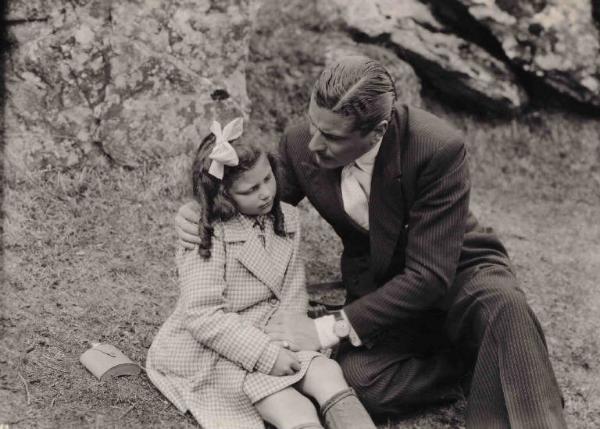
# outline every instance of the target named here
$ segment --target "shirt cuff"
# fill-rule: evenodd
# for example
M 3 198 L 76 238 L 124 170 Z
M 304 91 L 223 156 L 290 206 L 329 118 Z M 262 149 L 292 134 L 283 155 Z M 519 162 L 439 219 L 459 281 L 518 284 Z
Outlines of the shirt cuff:
M 355 330 L 353 329 L 352 325 L 349 320 L 344 311 L 345 310 L 341 310 L 340 312 L 342 316 L 347 322 L 350 327 L 349 339 L 351 344 L 356 347 L 361 346 L 362 342 Z
M 255 369 L 260 372 L 266 374 L 270 373 L 275 363 L 280 351 L 280 347 L 270 342 L 263 350 L 255 366 Z
M 333 329 L 335 321 L 335 317 L 332 315 L 327 315 L 314 319 L 314 321 L 318 336 L 321 347 L 321 349 L 327 349 L 339 343 L 339 338 L 335 334 Z

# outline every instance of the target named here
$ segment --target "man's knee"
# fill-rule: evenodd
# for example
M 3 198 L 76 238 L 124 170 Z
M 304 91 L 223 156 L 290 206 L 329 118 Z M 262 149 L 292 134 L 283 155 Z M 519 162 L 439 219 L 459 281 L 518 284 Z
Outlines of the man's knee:
M 357 357 L 350 355 L 340 360 L 340 364 L 345 378 L 348 385 L 354 389 L 363 404 L 368 411 L 372 413 L 380 413 L 385 410 L 380 409 L 382 404 L 385 399 L 375 384 L 378 374 L 373 371 L 363 360 Z
M 368 386 L 371 376 L 369 369 L 356 355 L 350 354 L 342 357 L 339 361 L 339 365 L 348 384 L 356 390 L 359 391 Z
M 487 301 L 485 308 L 486 321 L 488 326 L 495 327 L 499 325 L 503 325 L 510 329 L 514 328 L 516 329 L 532 322 L 537 326 L 535 317 L 528 303 L 525 295 L 520 289 L 514 288 L 502 288 L 495 291 Z

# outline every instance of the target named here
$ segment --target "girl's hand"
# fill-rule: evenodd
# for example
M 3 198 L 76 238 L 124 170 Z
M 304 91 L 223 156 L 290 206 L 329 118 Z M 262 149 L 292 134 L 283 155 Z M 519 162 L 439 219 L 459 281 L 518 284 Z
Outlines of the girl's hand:
M 282 348 L 279 353 L 274 365 L 269 374 L 275 376 L 283 376 L 292 375 L 301 369 L 300 363 L 295 353 L 288 350 Z
M 296 352 L 301 350 L 297 345 L 291 342 L 284 340 L 282 341 L 275 341 L 271 342 L 273 343 L 291 351 Z

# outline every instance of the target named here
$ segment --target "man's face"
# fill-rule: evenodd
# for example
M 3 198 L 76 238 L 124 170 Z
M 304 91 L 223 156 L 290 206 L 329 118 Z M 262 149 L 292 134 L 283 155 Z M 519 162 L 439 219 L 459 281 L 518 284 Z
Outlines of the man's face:
M 359 131 L 354 129 L 353 119 L 318 106 L 311 97 L 308 113 L 312 138 L 308 147 L 314 153 L 319 166 L 330 169 L 340 167 L 349 164 L 371 149 L 378 139 L 374 130 L 363 136 Z
M 229 195 L 234 201 L 239 211 L 244 214 L 252 216 L 266 214 L 270 212 L 274 203 L 276 192 L 276 181 L 270 164 L 266 155 L 262 154 L 253 167 L 242 174 L 233 182 L 228 191 Z

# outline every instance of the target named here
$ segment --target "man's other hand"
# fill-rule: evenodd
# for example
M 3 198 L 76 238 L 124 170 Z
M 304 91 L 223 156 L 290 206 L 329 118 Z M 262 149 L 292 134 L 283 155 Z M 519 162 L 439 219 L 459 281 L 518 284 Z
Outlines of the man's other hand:
M 175 218 L 175 226 L 176 232 L 180 240 L 180 244 L 187 249 L 194 249 L 200 242 L 200 238 L 198 231 L 199 226 L 198 223 L 200 216 L 200 205 L 195 201 L 191 201 L 182 206 L 179 210 Z

